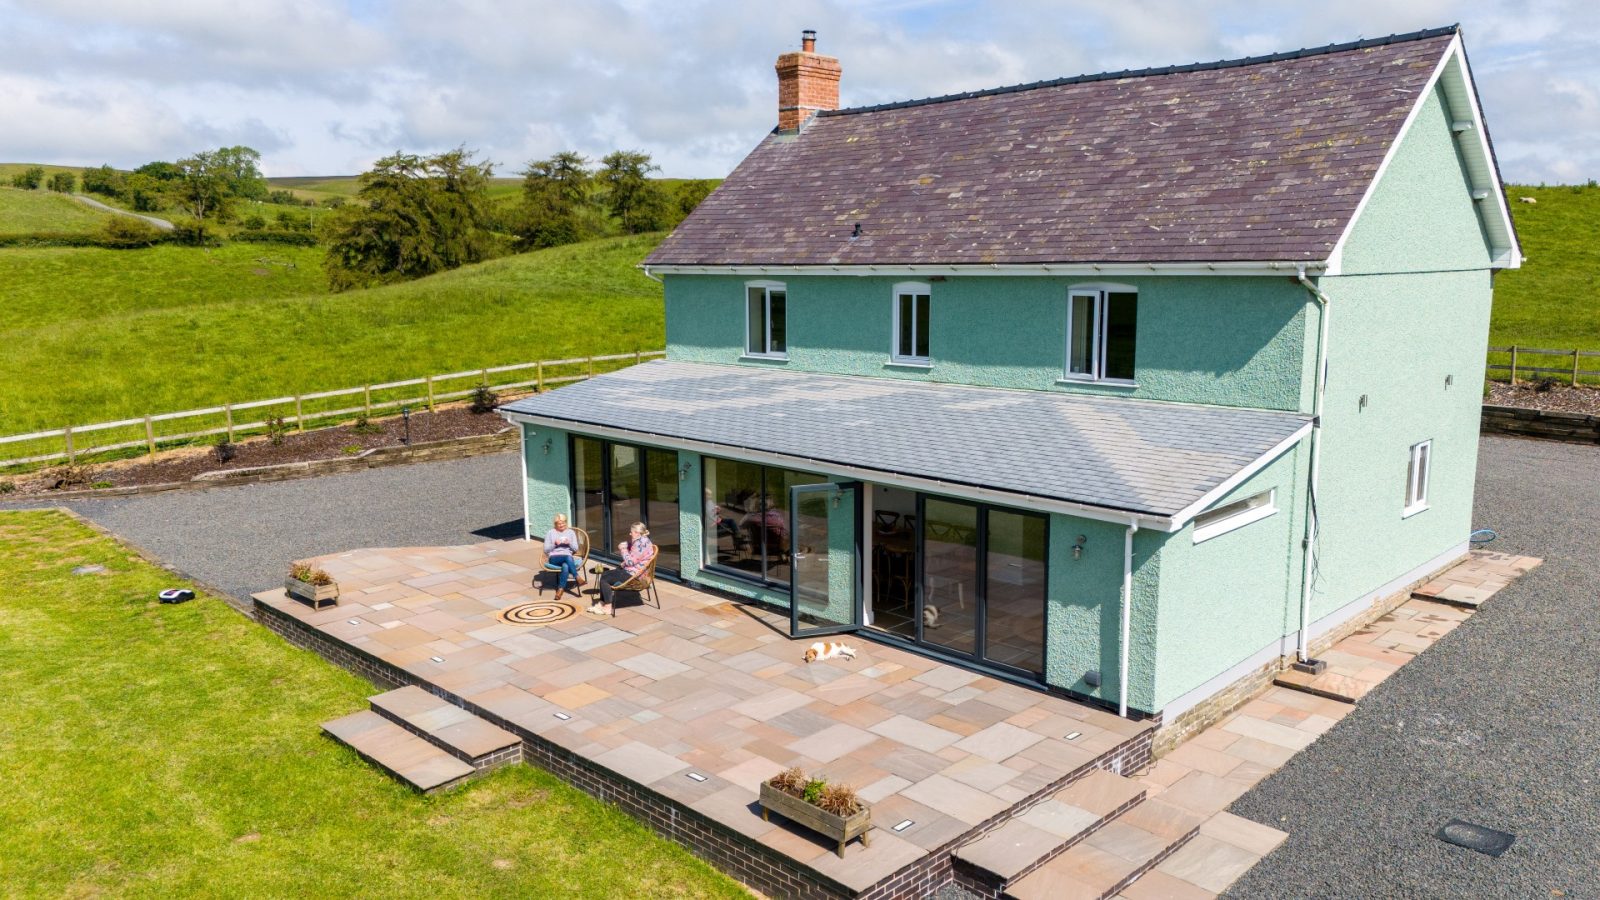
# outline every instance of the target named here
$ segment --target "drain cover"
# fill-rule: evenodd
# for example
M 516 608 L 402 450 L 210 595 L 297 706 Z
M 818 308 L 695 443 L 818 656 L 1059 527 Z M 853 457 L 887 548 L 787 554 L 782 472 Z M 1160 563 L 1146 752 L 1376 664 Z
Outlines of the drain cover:
M 1446 842 L 1495 857 L 1500 857 L 1511 846 L 1515 839 L 1513 834 L 1456 819 L 1452 819 L 1437 832 L 1437 837 Z

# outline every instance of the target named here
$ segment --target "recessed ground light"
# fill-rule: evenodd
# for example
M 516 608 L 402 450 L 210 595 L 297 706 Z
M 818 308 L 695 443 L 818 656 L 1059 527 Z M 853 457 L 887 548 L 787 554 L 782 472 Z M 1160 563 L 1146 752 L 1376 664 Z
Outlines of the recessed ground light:
M 359 625 L 359 621 L 355 619 L 350 619 L 352 620 L 347 620 L 349 625 Z
M 1452 818 L 1435 835 L 1443 841 L 1498 858 L 1511 846 L 1515 839 L 1513 834 Z
M 1065 740 L 1072 741 L 1077 739 L 1082 736 L 1082 733 L 1078 731 L 1075 731 L 1065 735 Z
M 915 824 L 913 820 L 905 819 L 891 827 L 894 832 L 902 832 Z
M 445 661 L 443 657 L 437 656 L 430 657 L 431 661 L 437 663 L 441 663 Z
M 553 714 L 555 718 L 562 720 L 570 720 L 572 717 L 568 714 L 561 712 L 557 712 Z
M 694 772 L 690 772 L 685 776 L 697 782 L 703 782 L 707 781 L 707 777 L 699 773 Z

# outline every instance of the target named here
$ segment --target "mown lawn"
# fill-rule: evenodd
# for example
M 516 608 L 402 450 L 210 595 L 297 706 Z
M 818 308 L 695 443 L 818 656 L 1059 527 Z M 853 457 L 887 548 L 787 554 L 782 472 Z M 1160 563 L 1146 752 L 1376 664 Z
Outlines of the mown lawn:
M 28 234 L 42 232 L 71 233 L 90 233 L 100 231 L 111 214 L 96 210 L 64 194 L 46 190 L 25 190 L 0 185 L 0 235 Z M 9 288 L 6 292 L 8 299 L 10 294 Z
M 0 881 L 6 896 L 345 896 L 740 897 L 744 890 L 679 847 L 657 838 L 631 818 L 526 765 L 513 767 L 443 796 L 420 798 L 319 733 L 318 723 L 362 707 L 372 686 L 286 643 L 212 597 L 172 607 L 156 603 L 155 592 L 174 583 L 172 577 L 60 512 L 0 512 L 0 755 L 7 776 L 0 797 Z M 105 565 L 108 574 L 74 576 L 74 566 Z
M 320 249 L 235 243 L 217 250 L 168 246 L 132 251 L 85 249 L 0 249 L 0 268 L 6 272 L 6 302 L 0 308 L 0 435 L 135 416 L 542 359 L 658 349 L 665 342 L 661 287 L 635 268 L 662 235 L 647 235 L 596 241 L 500 259 L 404 284 L 338 294 L 325 293 Z
M 1509 185 L 1507 197 L 1526 259 L 1521 268 L 1496 275 L 1490 345 L 1600 351 L 1600 239 L 1600 187 L 1582 186 L 1533 187 Z M 1562 366 L 1561 359 L 1524 357 L 1519 365 Z M 1600 359 L 1587 359 L 1582 368 L 1600 370 Z M 1532 197 L 1536 203 L 1521 202 L 1521 197 Z M 1505 362 L 1506 354 L 1500 354 L 1495 361 Z M 1570 367 L 1570 354 L 1564 364 Z

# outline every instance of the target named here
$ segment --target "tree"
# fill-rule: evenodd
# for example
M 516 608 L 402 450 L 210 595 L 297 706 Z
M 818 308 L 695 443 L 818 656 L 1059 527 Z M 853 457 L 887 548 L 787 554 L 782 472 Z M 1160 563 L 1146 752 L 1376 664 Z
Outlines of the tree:
M 224 211 L 231 196 L 229 188 L 229 171 L 218 158 L 215 151 L 203 151 L 191 157 L 179 160 L 176 164 L 180 174 L 174 183 L 174 196 L 188 214 L 198 222 L 203 224 L 207 218 L 216 218 Z
M 129 203 L 136 211 L 145 212 L 158 211 L 167 205 L 169 193 L 179 189 L 180 182 L 176 180 L 166 180 L 144 173 L 145 166 L 122 179 L 121 189 L 118 195 Z
M 589 168 L 589 160 L 576 152 L 564 151 L 548 159 L 531 161 L 523 172 L 522 199 L 514 213 L 511 229 L 518 235 L 518 246 L 523 249 L 550 247 L 582 240 L 586 231 L 581 211 L 590 198 L 593 176 Z
M 52 175 L 49 181 L 49 187 L 52 191 L 70 194 L 75 192 L 77 184 L 77 176 L 70 172 L 57 172 Z
M 259 168 L 260 153 L 243 145 L 221 148 L 215 152 L 215 163 L 223 172 L 231 195 L 242 199 L 259 200 L 265 198 L 268 192 L 267 183 Z
M 431 157 L 399 153 L 381 159 L 361 177 L 357 196 L 363 203 L 344 205 L 327 218 L 324 233 L 329 246 L 325 265 L 332 289 L 337 290 L 420 277 L 487 258 L 493 247 L 488 221 L 490 204 L 486 193 L 493 165 L 474 161 L 474 153 L 460 148 Z
M 183 170 L 175 163 L 164 161 L 153 161 L 135 169 L 133 174 L 142 175 L 161 181 L 178 181 L 184 176 Z
M 683 182 L 679 187 L 677 194 L 677 203 L 679 211 L 683 217 L 687 217 L 717 186 L 717 182 L 713 180 L 691 180 Z
M 664 227 L 668 209 L 664 195 L 660 188 L 648 178 L 649 173 L 659 169 L 647 154 L 633 151 L 615 151 L 602 159 L 603 168 L 597 177 L 605 190 L 605 203 L 607 210 L 619 221 L 625 233 L 638 233 Z
M 106 164 L 100 167 L 84 169 L 82 175 L 82 188 L 85 193 L 93 193 L 115 198 L 121 194 L 124 175 Z
M 12 181 L 13 186 L 21 189 L 32 190 L 39 188 L 44 181 L 45 171 L 41 166 L 31 166 L 13 176 Z

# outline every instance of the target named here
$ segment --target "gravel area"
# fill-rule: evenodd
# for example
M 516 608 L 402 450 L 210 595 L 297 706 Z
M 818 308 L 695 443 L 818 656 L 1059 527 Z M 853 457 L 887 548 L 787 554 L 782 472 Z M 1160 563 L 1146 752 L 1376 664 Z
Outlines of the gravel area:
M 1521 382 L 1514 386 L 1507 383 L 1491 382 L 1487 404 L 1593 415 L 1600 415 L 1600 388 L 1582 385 L 1576 386 L 1551 383 L 1540 384 Z
M 1600 448 L 1488 436 L 1481 443 L 1476 525 L 1500 532 L 1493 549 L 1545 558 L 1545 564 L 1492 599 L 1464 624 L 1384 682 L 1335 728 L 1234 804 L 1231 812 L 1289 831 L 1288 840 L 1241 879 L 1226 896 L 1241 898 L 1600 897 L 1600 706 L 1595 699 L 1600 642 L 1600 577 L 1594 511 L 1600 504 Z M 1452 817 L 1515 833 L 1513 848 L 1497 859 L 1445 844 L 1432 835 Z
M 242 601 L 251 593 L 281 585 L 288 563 L 297 558 L 365 547 L 428 546 L 452 545 L 522 535 L 518 460 L 515 453 L 500 453 L 457 460 L 396 466 L 297 480 L 99 500 L 70 501 L 64 504 L 170 564 Z M 57 505 L 38 501 L 0 503 L 0 508 Z

